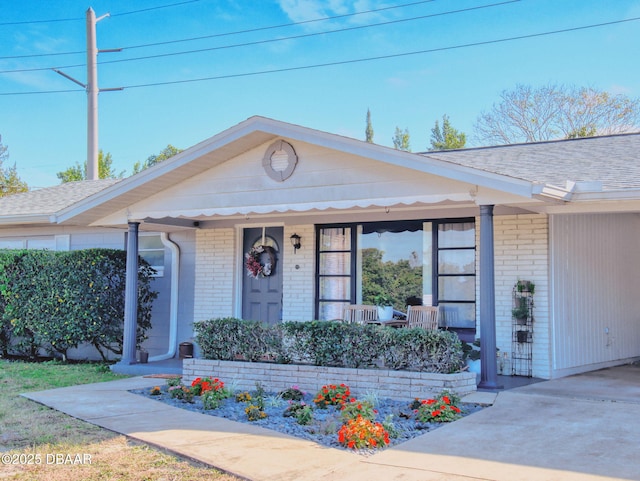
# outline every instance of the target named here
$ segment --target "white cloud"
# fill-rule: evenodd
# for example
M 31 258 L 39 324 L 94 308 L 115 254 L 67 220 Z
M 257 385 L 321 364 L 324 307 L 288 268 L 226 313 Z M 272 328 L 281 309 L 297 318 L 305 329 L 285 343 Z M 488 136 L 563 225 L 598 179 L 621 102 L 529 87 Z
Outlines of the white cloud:
M 297 22 L 311 20 L 327 16 L 328 14 L 326 8 L 328 6 L 326 1 L 316 0 L 279 0 L 280 7 L 284 12 L 292 21 Z

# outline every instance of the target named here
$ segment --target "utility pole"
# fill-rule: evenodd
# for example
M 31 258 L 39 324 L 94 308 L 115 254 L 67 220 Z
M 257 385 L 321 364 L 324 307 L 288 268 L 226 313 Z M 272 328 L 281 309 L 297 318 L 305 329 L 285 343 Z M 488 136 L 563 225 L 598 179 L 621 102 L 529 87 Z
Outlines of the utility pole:
M 87 180 L 96 180 L 99 178 L 98 155 L 98 96 L 99 90 L 98 86 L 97 55 L 96 26 L 97 20 L 94 11 L 90 6 L 86 13 L 86 35 L 87 57 L 87 153 L 86 175 Z M 107 14 L 100 17 L 100 19 L 104 18 L 110 14 Z
M 86 180 L 95 180 L 99 179 L 99 175 L 98 154 L 99 150 L 98 143 L 98 93 L 102 91 L 108 91 L 123 90 L 123 87 L 117 88 L 99 89 L 98 84 L 97 53 L 106 52 L 119 52 L 123 49 L 114 49 L 98 50 L 96 36 L 96 23 L 110 15 L 108 13 L 97 18 L 93 9 L 89 7 L 86 13 L 86 35 L 87 57 L 87 85 L 54 68 L 54 71 L 84 88 L 87 93 L 87 147 L 86 170 Z

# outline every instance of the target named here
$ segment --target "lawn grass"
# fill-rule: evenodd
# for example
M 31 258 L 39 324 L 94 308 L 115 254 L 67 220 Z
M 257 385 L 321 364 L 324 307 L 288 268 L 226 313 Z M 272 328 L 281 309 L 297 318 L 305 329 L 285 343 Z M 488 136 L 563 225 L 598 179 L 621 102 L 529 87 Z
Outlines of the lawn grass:
M 93 480 L 194 480 L 237 481 L 235 477 L 223 474 L 213 469 L 187 461 L 51 409 L 22 397 L 20 393 L 119 379 L 124 377 L 113 373 L 104 364 L 67 364 L 56 362 L 30 363 L 0 359 L 0 456 L 24 454 L 23 460 L 41 460 L 40 465 L 0 463 L 0 479 L 58 481 Z M 46 463 L 57 455 L 73 455 L 79 454 L 86 460 L 90 459 L 90 463 L 77 465 Z

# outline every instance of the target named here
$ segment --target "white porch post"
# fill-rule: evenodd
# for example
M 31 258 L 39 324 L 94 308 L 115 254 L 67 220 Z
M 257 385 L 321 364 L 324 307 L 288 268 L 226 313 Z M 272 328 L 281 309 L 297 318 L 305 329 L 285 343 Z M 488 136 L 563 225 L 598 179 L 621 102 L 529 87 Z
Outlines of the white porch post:
M 139 222 L 128 222 L 127 254 L 126 259 L 126 277 L 124 319 L 123 346 L 123 350 L 121 364 L 128 365 L 136 363 L 137 318 L 138 304 L 138 232 Z
M 480 330 L 481 352 L 481 379 L 478 387 L 486 389 L 503 389 L 498 384 L 497 373 L 496 342 L 495 297 L 494 252 L 493 205 L 480 205 L 480 257 L 479 262 L 480 266 Z

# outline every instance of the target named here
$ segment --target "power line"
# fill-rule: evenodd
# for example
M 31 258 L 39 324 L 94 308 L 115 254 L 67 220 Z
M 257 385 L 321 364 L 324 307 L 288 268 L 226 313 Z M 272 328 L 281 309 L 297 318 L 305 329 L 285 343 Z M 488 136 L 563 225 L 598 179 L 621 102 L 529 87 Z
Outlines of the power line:
M 122 50 L 134 49 L 150 47 L 177 43 L 181 43 L 241 34 L 252 33 L 266 30 L 275 29 L 306 24 L 355 16 L 418 5 L 426 3 L 431 3 L 437 0 L 423 0 L 414 2 L 368 10 L 333 16 L 319 17 L 319 18 L 296 22 L 260 27 L 255 28 L 202 36 L 185 38 L 152 43 L 135 45 L 122 47 Z M 72 51 L 66 52 L 40 54 L 30 54 L 15 56 L 8 56 L 0 57 L 0 59 L 12 59 L 80 54 L 86 53 L 83 51 Z M 126 15 L 143 11 L 142 9 L 137 11 L 111 15 L 110 17 Z M 195 2 L 200 0 L 191 0 Z
M 156 10 L 177 6 L 179 6 L 191 3 L 199 2 L 201 0 L 186 0 L 181 2 L 165 5 L 153 7 L 126 12 L 110 14 L 111 17 L 115 17 L 128 15 L 146 12 Z
M 507 4 L 519 2 L 521 0 L 508 0 L 502 2 L 432 14 L 425 15 L 402 19 L 391 20 L 373 24 L 353 26 L 332 30 L 269 39 L 222 46 L 153 55 L 123 59 L 112 60 L 100 62 L 100 64 L 108 64 L 151 59 L 188 54 L 198 53 L 239 47 L 243 47 L 297 39 L 306 38 L 323 35 L 357 30 L 390 25 L 447 15 L 500 6 Z
M 32 24 L 55 23 L 75 21 L 85 21 L 85 17 L 72 17 L 70 18 L 53 19 L 43 20 L 13 21 L 14 22 L 0 22 L 0 26 L 21 25 Z M 169 4 L 126 12 L 111 14 L 112 17 L 117 16 L 121 16 L 139 13 L 172 7 L 200 1 L 201 0 L 186 0 L 181 2 Z M 59 54 L 50 54 L 54 56 Z
M 640 16 L 635 18 L 592 25 L 565 29 L 493 40 L 469 43 L 452 46 L 429 49 L 357 59 L 345 60 L 304 66 L 290 67 L 236 74 L 232 74 L 194 79 L 180 80 L 124 86 L 128 89 L 157 86 L 196 82 L 253 76 L 309 69 L 316 68 L 320 68 L 343 65 L 398 58 L 409 56 L 432 53 L 465 48 L 501 43 L 562 33 L 626 22 L 640 20 Z
M 422 50 L 355 59 L 302 66 L 291 67 L 233 74 L 199 78 L 131 85 L 122 87 L 126 89 L 130 89 L 198 82 L 237 78 L 318 68 L 376 61 L 446 51 L 494 44 L 559 34 L 607 26 L 640 20 L 640 16 L 632 18 L 550 31 L 497 39 Z M 77 89 L 75 90 L 22 92 L 10 93 L 0 93 L 0 96 L 55 93 L 84 91 Z
M 229 45 L 184 51 L 167 53 L 99 62 L 99 65 L 152 59 L 226 49 L 278 42 L 344 32 L 369 28 L 384 26 L 442 16 L 461 13 L 504 5 L 521 1 L 519 0 L 506 0 L 506 1 L 461 9 L 401 19 L 392 20 L 371 24 L 348 27 L 332 30 L 262 40 Z M 84 67 L 84 64 L 49 67 L 40 67 L 17 69 L 0 71 L 1 74 L 25 72 L 43 71 L 53 69 L 67 69 L 71 68 Z
M 301 25 L 339 19 L 372 13 L 401 8 L 427 3 L 431 3 L 437 0 L 424 0 L 415 2 L 391 6 L 339 15 L 323 17 L 296 22 L 267 26 L 209 35 L 189 38 L 172 40 L 160 42 L 123 47 L 123 50 L 140 48 L 193 41 L 249 33 L 253 33 L 261 31 Z

